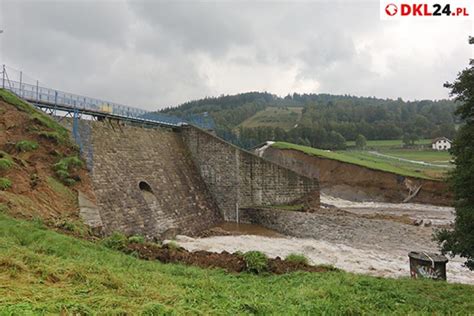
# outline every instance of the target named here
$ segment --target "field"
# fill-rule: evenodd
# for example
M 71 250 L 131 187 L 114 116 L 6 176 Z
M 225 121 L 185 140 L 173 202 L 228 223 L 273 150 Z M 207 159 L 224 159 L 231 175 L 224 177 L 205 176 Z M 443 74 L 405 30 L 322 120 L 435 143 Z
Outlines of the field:
M 302 151 L 309 154 L 363 166 L 371 169 L 385 171 L 407 176 L 429 179 L 443 178 L 448 168 L 429 166 L 399 160 L 394 158 L 378 156 L 368 151 L 357 151 L 353 150 L 341 151 L 331 151 L 318 149 L 310 147 L 281 142 L 277 142 L 273 146 L 277 148 L 286 149 L 293 149 Z M 385 155 L 391 155 L 401 158 L 412 155 L 410 159 L 422 161 L 422 158 L 428 157 L 436 160 L 446 160 L 448 153 L 437 153 L 430 151 L 405 152 L 401 149 L 399 150 L 380 150 L 379 152 Z M 390 148 L 390 146 L 385 146 L 385 148 Z
M 246 128 L 263 127 L 261 126 L 270 127 L 280 127 L 286 130 L 293 128 L 299 121 L 301 117 L 302 113 L 302 107 L 267 107 L 266 109 L 257 113 L 240 124 L 239 126 Z
M 47 230 L 39 221 L 28 222 L 12 219 L 0 214 L 0 315 L 51 314 L 73 314 L 78 315 L 99 314 L 186 315 L 229 314 L 382 314 L 391 313 L 403 315 L 410 314 L 448 314 L 465 313 L 474 310 L 474 287 L 470 286 L 425 280 L 387 279 L 357 275 L 339 271 L 322 273 L 296 273 L 278 276 L 228 273 L 221 270 L 209 270 L 179 265 L 140 260 L 132 256 L 107 249 L 100 245 Z
M 402 140 L 368 140 L 367 143 L 367 149 L 374 149 L 391 148 L 396 147 L 400 148 L 404 145 L 403 144 Z M 419 145 L 430 146 L 431 144 L 431 139 L 422 139 L 415 142 L 415 145 Z M 348 147 L 355 147 L 355 141 L 347 141 L 346 143 Z
M 448 165 L 452 157 L 447 151 L 435 151 L 430 149 L 431 139 L 421 139 L 415 143 L 416 147 L 414 148 L 403 148 L 403 144 L 402 140 L 371 140 L 367 141 L 366 151 L 376 151 L 388 155 L 404 159 L 420 161 L 443 165 Z M 355 149 L 355 141 L 347 142 L 348 149 Z

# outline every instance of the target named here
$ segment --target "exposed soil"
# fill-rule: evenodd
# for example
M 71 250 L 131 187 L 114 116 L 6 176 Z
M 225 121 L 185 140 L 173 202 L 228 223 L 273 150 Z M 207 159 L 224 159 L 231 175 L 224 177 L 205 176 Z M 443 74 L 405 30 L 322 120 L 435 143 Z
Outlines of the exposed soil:
M 375 170 L 360 166 L 331 159 L 324 158 L 306 154 L 302 152 L 293 150 L 283 150 L 270 147 L 264 151 L 263 157 L 271 161 L 286 167 L 302 175 L 319 178 L 321 187 L 324 192 L 329 195 L 353 201 L 369 201 L 367 200 L 401 203 L 408 195 L 408 190 L 403 183 L 404 178 L 408 179 L 415 185 L 422 185 L 420 192 L 411 202 L 418 203 L 423 203 L 435 205 L 452 205 L 452 201 L 453 197 L 446 183 L 442 181 L 428 180 L 401 176 L 393 173 Z
M 234 254 L 224 251 L 219 253 L 204 251 L 203 250 L 191 252 L 182 248 L 175 249 L 165 245 L 161 247 L 153 244 L 143 244 L 133 243 L 128 245 L 128 251 L 136 253 L 139 258 L 149 260 L 157 260 L 164 263 L 180 263 L 197 266 L 204 268 L 221 268 L 231 272 L 239 273 L 246 271 L 246 264 L 242 256 L 238 254 Z M 283 274 L 297 271 L 316 272 L 326 272 L 334 269 L 322 266 L 314 266 L 302 263 L 290 262 L 283 260 L 279 257 L 268 259 L 268 272 L 274 274 Z
M 37 218 L 48 220 L 69 217 L 78 218 L 77 190 L 80 190 L 90 198 L 94 198 L 88 173 L 85 168 L 79 168 L 74 171 L 74 176 L 78 181 L 71 187 L 64 186 L 56 177 L 52 166 L 62 158 L 78 154 L 76 149 L 70 144 L 59 144 L 54 140 L 38 136 L 38 131 L 52 131 L 40 122 L 32 118 L 28 113 L 20 111 L 14 106 L 0 100 L 0 150 L 11 156 L 15 164 L 8 170 L 0 171 L 0 177 L 5 177 L 12 181 L 12 187 L 0 192 L 0 203 L 8 205 L 8 211 L 12 216 L 30 219 Z M 23 140 L 34 141 L 39 145 L 37 149 L 21 153 L 15 146 L 16 143 Z

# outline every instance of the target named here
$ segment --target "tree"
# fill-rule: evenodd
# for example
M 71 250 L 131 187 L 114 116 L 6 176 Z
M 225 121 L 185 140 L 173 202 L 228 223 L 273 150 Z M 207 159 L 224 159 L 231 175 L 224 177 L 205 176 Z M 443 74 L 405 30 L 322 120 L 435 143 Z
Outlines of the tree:
M 344 137 L 341 134 L 334 131 L 331 131 L 328 136 L 327 141 L 326 148 L 334 150 L 342 150 L 346 149 L 346 141 Z
M 360 134 L 356 137 L 355 144 L 356 144 L 356 148 L 362 150 L 366 147 L 367 141 L 364 135 Z
M 403 143 L 407 146 L 413 146 L 418 139 L 419 139 L 417 135 L 418 134 L 412 133 L 408 133 L 403 135 L 403 140 L 402 138 Z
M 451 184 L 455 199 L 455 221 L 453 230 L 443 230 L 437 233 L 436 237 L 440 243 L 442 252 L 467 258 L 466 266 L 474 271 L 474 60 L 471 58 L 469 67 L 459 73 L 456 80 L 452 83 L 446 83 L 445 87 L 451 89 L 450 95 L 455 96 L 455 100 L 461 104 L 456 111 L 464 123 L 459 130 L 452 147 L 451 152 L 454 156 L 455 168 L 450 177 Z M 470 37 L 470 44 L 474 44 L 474 38 Z

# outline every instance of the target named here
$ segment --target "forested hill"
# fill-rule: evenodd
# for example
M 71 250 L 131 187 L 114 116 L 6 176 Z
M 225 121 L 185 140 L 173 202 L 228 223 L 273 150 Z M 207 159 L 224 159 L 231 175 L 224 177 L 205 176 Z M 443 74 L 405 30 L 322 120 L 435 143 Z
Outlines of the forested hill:
M 451 138 L 455 135 L 456 118 L 454 112 L 456 106 L 453 101 L 448 100 L 430 101 L 432 100 L 412 101 L 381 99 L 370 97 L 359 97 L 344 95 L 314 94 L 293 94 L 282 98 L 268 93 L 250 92 L 241 94 L 202 99 L 185 103 L 177 107 L 164 109 L 160 112 L 183 117 L 188 117 L 206 112 L 214 119 L 218 135 L 238 145 L 248 148 L 267 140 L 281 140 L 321 148 L 336 149 L 344 147 L 346 140 L 354 140 L 360 134 L 370 140 L 412 138 L 432 138 L 440 136 Z

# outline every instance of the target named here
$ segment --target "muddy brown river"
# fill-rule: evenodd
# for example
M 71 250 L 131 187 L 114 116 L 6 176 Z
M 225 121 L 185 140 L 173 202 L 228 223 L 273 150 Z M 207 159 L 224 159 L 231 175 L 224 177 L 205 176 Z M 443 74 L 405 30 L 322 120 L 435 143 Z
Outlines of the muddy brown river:
M 267 228 L 260 225 L 252 224 L 241 223 L 229 222 L 223 222 L 215 227 L 218 228 L 233 235 L 251 235 L 267 237 L 283 237 L 285 236 L 273 230 Z
M 313 238 L 297 238 L 283 235 L 259 225 L 228 223 L 223 223 L 218 226 L 219 230 L 233 236 L 216 236 L 204 238 L 192 238 L 185 236 L 177 236 L 177 242 L 183 247 L 191 251 L 202 250 L 217 252 L 226 251 L 230 252 L 258 250 L 265 253 L 270 257 L 284 257 L 291 253 L 297 253 L 305 255 L 313 264 L 329 264 L 350 272 L 387 277 L 409 277 L 409 268 L 408 251 L 419 250 L 430 252 L 439 252 L 438 245 L 432 241 L 432 235 L 437 225 L 446 225 L 454 220 L 453 208 L 419 204 L 408 204 L 365 202 L 353 202 L 332 197 L 322 194 L 321 199 L 323 203 L 330 204 L 355 215 L 378 214 L 406 215 L 411 218 L 429 220 L 433 223 L 433 227 L 418 227 L 389 220 L 372 220 L 363 219 L 366 225 L 360 225 L 361 221 L 350 217 L 342 218 L 343 225 L 336 225 L 330 233 Z M 463 266 L 464 258 L 448 258 L 447 271 L 448 282 L 474 284 L 474 272 Z M 329 209 L 321 216 L 333 217 Z

